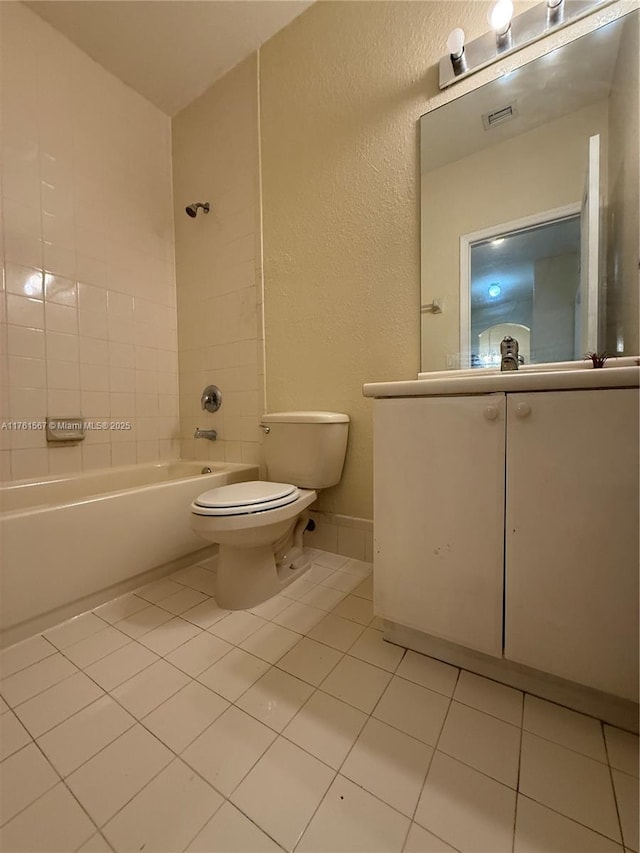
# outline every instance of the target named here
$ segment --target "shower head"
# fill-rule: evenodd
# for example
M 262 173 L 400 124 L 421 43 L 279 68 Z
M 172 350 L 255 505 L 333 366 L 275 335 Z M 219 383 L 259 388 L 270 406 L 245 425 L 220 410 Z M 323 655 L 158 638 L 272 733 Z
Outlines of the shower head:
M 206 213 L 208 213 L 210 209 L 210 205 L 209 202 L 203 203 L 197 202 L 199 203 L 193 203 L 189 205 L 185 208 L 187 215 L 192 218 L 196 217 L 198 209 L 200 208 Z

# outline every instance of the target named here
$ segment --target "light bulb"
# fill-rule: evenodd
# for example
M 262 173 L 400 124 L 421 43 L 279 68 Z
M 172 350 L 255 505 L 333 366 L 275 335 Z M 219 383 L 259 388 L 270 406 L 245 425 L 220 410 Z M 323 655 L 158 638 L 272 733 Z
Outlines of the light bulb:
M 488 286 L 488 294 L 490 298 L 497 298 L 501 292 L 501 288 L 499 284 L 495 283 Z
M 489 15 L 489 24 L 495 32 L 497 36 L 504 36 L 509 30 L 514 11 L 513 0 L 498 0 L 491 9 Z
M 463 28 L 455 28 L 449 35 L 447 39 L 447 49 L 452 59 L 457 60 L 461 57 L 464 52 L 465 38 L 465 34 Z

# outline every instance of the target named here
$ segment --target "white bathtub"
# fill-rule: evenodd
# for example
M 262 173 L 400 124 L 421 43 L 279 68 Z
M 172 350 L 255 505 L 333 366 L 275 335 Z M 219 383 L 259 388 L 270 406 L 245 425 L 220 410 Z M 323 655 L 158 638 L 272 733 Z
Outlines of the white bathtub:
M 137 585 L 163 572 L 162 568 L 208 545 L 190 530 L 190 504 L 199 494 L 216 486 L 259 478 L 257 465 L 205 462 L 172 462 L 116 468 L 62 477 L 49 477 L 34 481 L 15 481 L 0 485 L 0 554 L 2 561 L 0 580 L 0 646 L 7 645 Z M 211 468 L 211 473 L 201 474 L 203 467 Z

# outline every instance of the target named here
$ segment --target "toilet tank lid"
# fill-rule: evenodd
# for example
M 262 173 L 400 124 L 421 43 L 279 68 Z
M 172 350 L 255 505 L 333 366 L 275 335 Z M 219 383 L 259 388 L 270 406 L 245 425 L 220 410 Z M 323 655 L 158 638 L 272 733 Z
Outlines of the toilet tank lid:
M 264 414 L 261 419 L 261 422 L 266 424 L 271 423 L 348 423 L 350 419 L 348 415 L 343 413 L 320 411 L 297 411 L 293 412 L 280 412 Z

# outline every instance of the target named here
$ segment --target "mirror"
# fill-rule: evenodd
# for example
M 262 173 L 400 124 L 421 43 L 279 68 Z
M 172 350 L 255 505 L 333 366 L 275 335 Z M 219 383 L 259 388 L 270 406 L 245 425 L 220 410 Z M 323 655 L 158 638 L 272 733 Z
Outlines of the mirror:
M 499 365 L 499 342 L 507 333 L 518 339 L 526 364 L 581 359 L 587 352 L 604 350 L 611 355 L 638 355 L 639 167 L 638 95 L 639 12 L 631 12 L 421 117 L 421 370 L 426 371 Z

